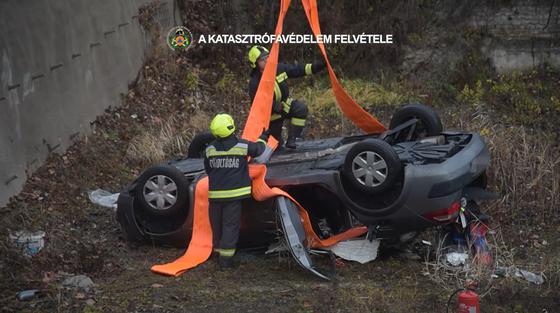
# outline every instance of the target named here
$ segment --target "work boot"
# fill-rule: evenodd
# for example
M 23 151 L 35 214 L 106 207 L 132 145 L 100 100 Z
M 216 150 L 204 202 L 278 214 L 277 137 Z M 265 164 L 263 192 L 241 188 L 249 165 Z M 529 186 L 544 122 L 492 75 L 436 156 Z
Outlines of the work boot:
M 296 139 L 301 136 L 304 126 L 299 126 L 291 125 L 288 129 L 288 138 L 286 142 L 285 147 L 291 149 L 296 149 L 297 147 L 296 143 Z
M 223 271 L 226 270 L 230 270 L 234 268 L 235 267 L 235 263 L 234 262 L 233 257 L 228 257 L 220 256 L 218 260 L 219 268 L 219 269 Z
M 296 137 L 288 137 L 288 138 L 286 142 L 285 147 L 291 149 L 295 149 L 297 148 L 296 141 Z

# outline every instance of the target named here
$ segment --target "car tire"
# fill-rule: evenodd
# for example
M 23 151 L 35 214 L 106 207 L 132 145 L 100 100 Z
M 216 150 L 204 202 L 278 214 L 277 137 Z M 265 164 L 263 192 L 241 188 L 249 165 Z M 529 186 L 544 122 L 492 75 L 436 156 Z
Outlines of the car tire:
M 204 152 L 206 148 L 215 138 L 210 132 L 202 132 L 204 133 L 197 134 L 192 140 L 189 146 L 187 154 L 187 158 L 201 158 L 204 156 Z
M 188 190 L 189 184 L 183 173 L 173 166 L 163 165 L 148 168 L 140 177 L 137 182 L 135 193 L 135 200 L 144 211 L 157 216 L 176 216 L 178 212 L 185 209 L 189 199 Z
M 343 174 L 347 177 L 353 186 L 360 191 L 370 194 L 378 194 L 392 187 L 400 175 L 402 168 L 401 162 L 396 152 L 389 144 L 382 140 L 376 139 L 369 139 L 356 144 L 351 148 L 346 156 L 343 170 Z
M 416 118 L 420 121 L 415 125 L 415 129 L 410 139 L 405 137 L 409 135 L 406 131 L 398 135 L 394 143 L 405 141 L 414 141 L 426 137 L 438 135 L 444 130 L 440 119 L 438 115 L 431 107 L 421 104 L 408 104 L 396 111 L 391 120 L 390 125 L 390 129 L 394 129 L 396 127 L 413 118 Z

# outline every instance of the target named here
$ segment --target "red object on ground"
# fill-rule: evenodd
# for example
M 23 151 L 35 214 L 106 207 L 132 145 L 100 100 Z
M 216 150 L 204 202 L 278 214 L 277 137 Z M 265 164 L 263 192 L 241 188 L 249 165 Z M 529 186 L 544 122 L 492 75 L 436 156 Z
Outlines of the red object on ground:
M 459 292 L 458 297 L 458 308 L 457 313 L 480 313 L 479 296 L 475 292 L 470 290 Z
M 473 241 L 473 244 L 475 251 L 474 261 L 475 263 L 487 266 L 492 265 L 493 259 L 490 249 L 487 244 L 486 235 L 489 229 L 487 225 L 481 222 L 478 222 L 470 226 L 470 236 Z

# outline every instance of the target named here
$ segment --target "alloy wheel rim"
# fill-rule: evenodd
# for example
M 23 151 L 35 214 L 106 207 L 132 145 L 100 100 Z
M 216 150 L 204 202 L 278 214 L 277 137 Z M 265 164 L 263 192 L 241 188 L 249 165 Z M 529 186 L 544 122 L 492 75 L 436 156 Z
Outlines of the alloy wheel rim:
M 143 192 L 144 198 L 150 207 L 154 209 L 162 211 L 168 209 L 174 205 L 177 201 L 177 186 L 174 181 L 170 178 L 164 175 L 156 175 L 149 178 L 144 185 Z
M 360 153 L 353 159 L 352 166 L 352 171 L 355 179 L 362 185 L 369 187 L 376 187 L 384 183 L 387 177 L 388 171 L 388 167 L 386 162 L 378 153 L 371 151 L 365 151 Z

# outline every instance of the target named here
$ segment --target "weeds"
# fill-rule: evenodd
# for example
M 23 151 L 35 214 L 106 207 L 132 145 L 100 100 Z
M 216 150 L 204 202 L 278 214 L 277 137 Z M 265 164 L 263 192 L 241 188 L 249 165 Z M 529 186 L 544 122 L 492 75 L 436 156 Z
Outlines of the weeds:
M 557 122 L 560 117 L 560 91 L 557 87 L 560 80 L 558 70 L 548 68 L 527 72 L 517 72 L 499 75 L 493 79 L 477 80 L 469 85 L 465 85 L 462 91 L 458 94 L 457 98 L 461 104 L 477 107 L 480 103 L 485 103 L 500 113 L 504 121 L 510 124 L 529 126 L 546 129 L 558 130 Z
M 393 111 L 402 104 L 414 102 L 418 102 L 420 98 L 412 88 L 408 88 L 407 84 L 403 82 L 391 80 L 386 83 L 376 83 L 360 79 L 342 79 L 341 82 L 348 94 L 360 105 L 375 116 L 382 118 L 386 118 L 384 112 Z M 301 99 L 307 102 L 312 116 L 314 120 L 312 132 L 319 134 L 323 137 L 335 135 L 347 135 L 356 131 L 355 127 L 342 113 L 336 102 L 335 97 L 326 81 L 320 82 L 293 92 L 298 96 L 302 95 Z
M 485 137 L 492 156 L 490 166 L 488 170 L 490 184 L 502 195 L 500 202 L 492 208 L 495 217 L 509 224 L 514 225 L 521 223 L 550 223 L 557 219 L 558 211 L 560 204 L 560 147 L 555 144 L 556 135 L 541 131 L 533 130 L 523 126 L 508 126 L 501 123 L 497 123 L 486 113 L 478 110 L 465 127 L 479 132 Z
M 351 80 L 349 79 L 344 79 L 340 81 L 350 96 L 359 104 L 368 109 L 391 108 L 395 108 L 405 103 L 418 101 L 419 97 L 405 87 L 399 82 L 393 82 L 386 85 L 375 83 L 360 79 Z M 336 103 L 336 100 L 330 88 L 322 91 L 317 91 L 315 86 L 304 89 L 305 98 L 309 103 L 310 108 L 316 110 L 321 114 L 326 114 L 328 117 L 339 116 L 340 112 Z
M 185 155 L 187 146 L 190 141 L 196 133 L 208 127 L 209 119 L 207 115 L 203 113 L 197 113 L 186 122 L 184 115 L 171 118 L 165 122 L 161 122 L 143 133 L 133 138 L 129 144 L 126 153 L 126 158 L 130 161 L 138 162 L 144 165 L 157 163 L 173 157 Z

